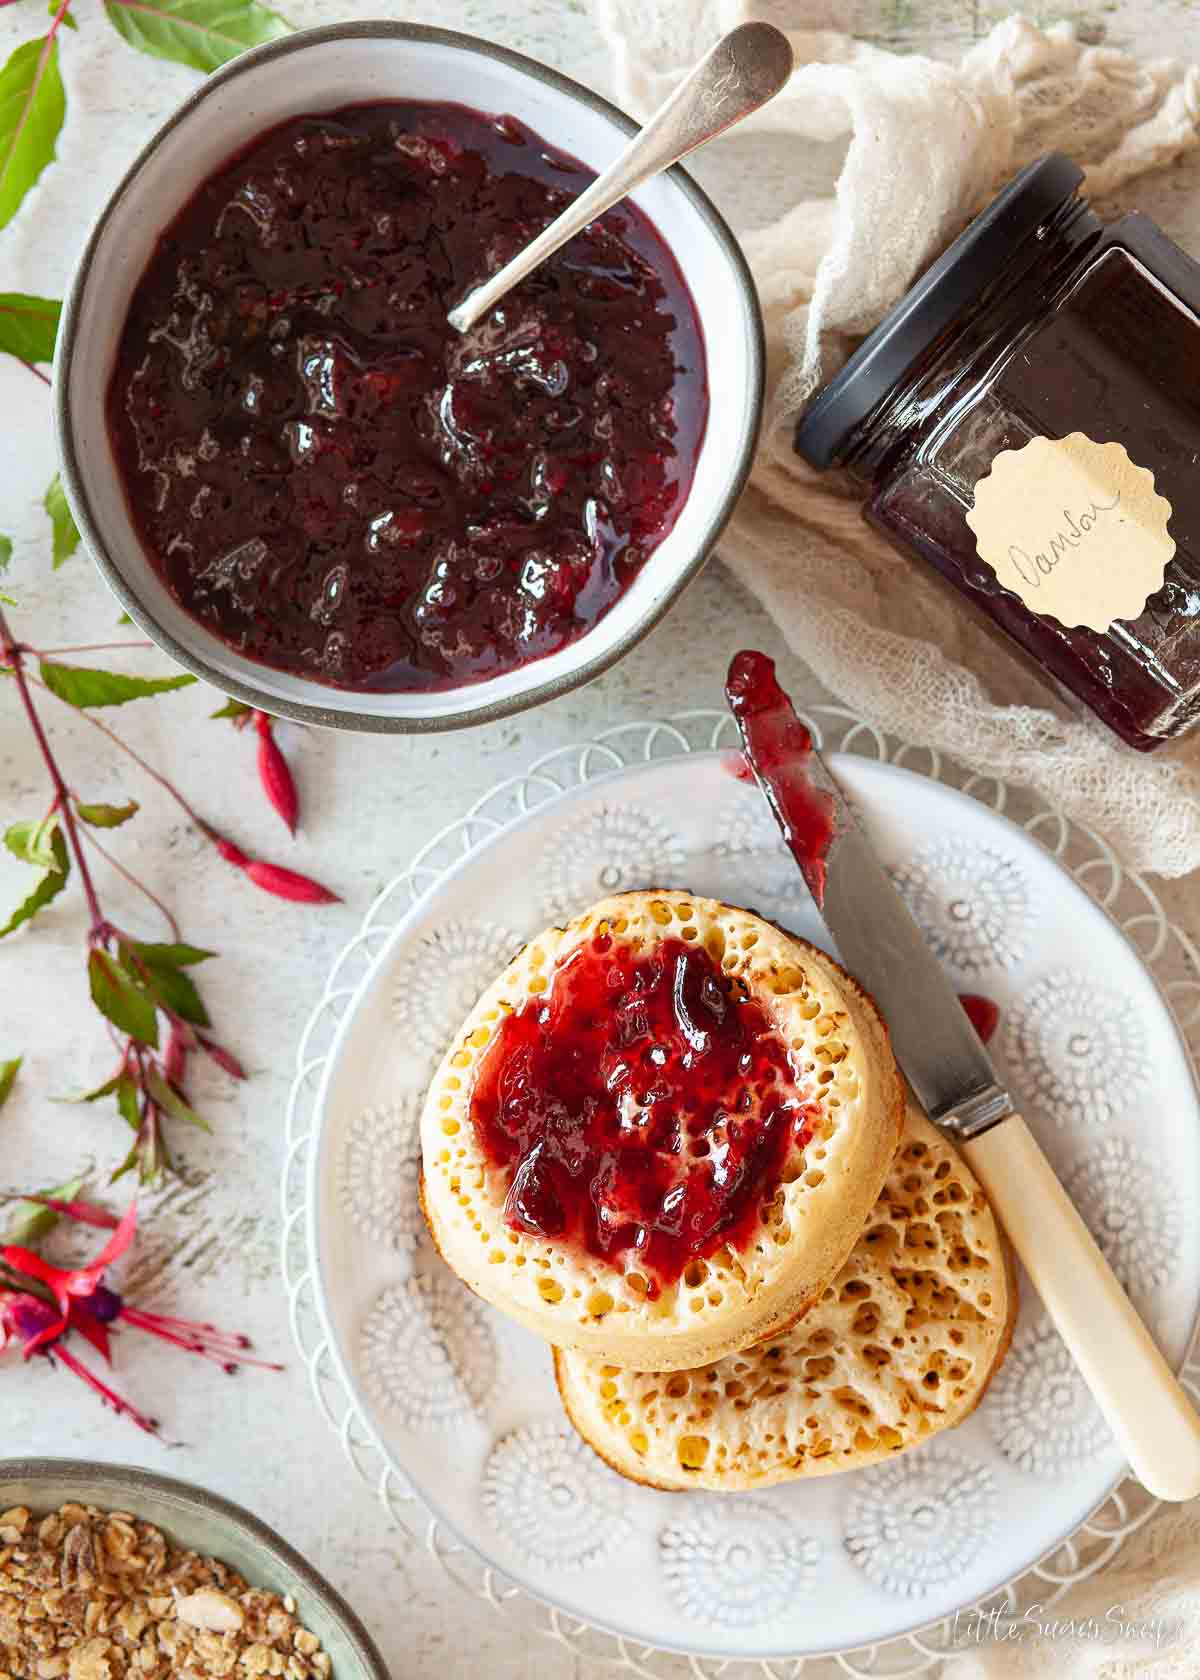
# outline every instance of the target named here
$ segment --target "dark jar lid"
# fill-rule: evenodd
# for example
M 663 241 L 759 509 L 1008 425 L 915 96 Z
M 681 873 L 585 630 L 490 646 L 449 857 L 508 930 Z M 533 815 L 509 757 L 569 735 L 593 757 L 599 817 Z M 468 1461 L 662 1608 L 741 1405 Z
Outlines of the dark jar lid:
M 929 347 L 1003 270 L 1016 246 L 1040 228 L 1078 190 L 1084 171 L 1066 155 L 1054 152 L 1026 166 L 972 222 L 883 319 L 797 422 L 794 449 L 814 466 L 827 467 L 838 458 L 851 435 Z

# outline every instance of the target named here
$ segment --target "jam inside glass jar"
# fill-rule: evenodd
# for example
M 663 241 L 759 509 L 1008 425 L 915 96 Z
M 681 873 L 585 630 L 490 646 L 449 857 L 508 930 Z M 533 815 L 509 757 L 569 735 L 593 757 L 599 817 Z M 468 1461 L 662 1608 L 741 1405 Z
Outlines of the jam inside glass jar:
M 865 518 L 895 543 L 923 557 L 1061 686 L 1137 749 L 1150 750 L 1200 720 L 1200 335 L 1200 267 L 1138 213 L 1106 226 L 1077 192 L 1083 172 L 1057 153 L 1027 168 L 957 241 L 881 324 L 799 422 L 796 449 L 816 465 L 842 464 L 868 487 Z M 1104 630 L 1069 624 L 1029 606 L 983 557 L 969 518 L 996 459 L 1039 438 L 1063 440 L 1078 433 L 1098 446 L 1120 444 L 1133 464 L 1153 474 L 1153 488 L 1169 505 L 1174 553 L 1161 580 L 1133 618 L 1115 618 Z

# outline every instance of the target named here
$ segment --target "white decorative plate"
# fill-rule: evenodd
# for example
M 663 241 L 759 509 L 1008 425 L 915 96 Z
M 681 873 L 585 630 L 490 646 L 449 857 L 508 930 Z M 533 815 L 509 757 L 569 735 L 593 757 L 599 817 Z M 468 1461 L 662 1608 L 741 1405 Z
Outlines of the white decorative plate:
M 955 1432 L 876 1468 L 750 1495 L 665 1494 L 623 1482 L 578 1441 L 560 1411 L 547 1348 L 469 1295 L 431 1250 L 416 1203 L 416 1120 L 425 1080 L 476 994 L 527 936 L 605 893 L 632 886 L 679 885 L 755 907 L 823 945 L 829 942 L 756 789 L 733 778 L 718 746 L 734 744 L 721 714 L 693 714 L 670 725 L 634 725 L 545 759 L 439 836 L 384 894 L 337 967 L 304 1041 L 289 1120 L 284 1261 L 297 1336 L 321 1400 L 352 1458 L 400 1522 L 423 1533 L 451 1571 L 500 1603 L 521 1603 L 542 1629 L 574 1647 L 603 1648 L 640 1672 L 654 1672 L 657 1651 L 762 1663 L 839 1652 L 841 1674 L 913 1674 L 935 1661 L 954 1611 L 984 1602 L 1017 1612 L 1099 1565 L 1153 1506 L 1123 1472 L 1108 1431 L 1027 1283 L 1012 1349 L 978 1412 Z M 1018 798 L 993 785 L 960 791 L 936 760 L 925 776 L 889 763 L 880 737 L 832 711 L 823 732 L 846 747 L 833 766 L 923 929 L 960 989 L 990 996 L 1002 1011 L 994 1047 L 1031 1124 L 1172 1362 L 1183 1363 L 1200 1305 L 1200 1118 L 1187 1045 L 1164 996 L 1192 1028 L 1200 1014 L 1196 954 L 1143 882 L 1122 872 L 1101 841 L 1042 809 L 1017 810 L 1020 827 L 994 809 Z

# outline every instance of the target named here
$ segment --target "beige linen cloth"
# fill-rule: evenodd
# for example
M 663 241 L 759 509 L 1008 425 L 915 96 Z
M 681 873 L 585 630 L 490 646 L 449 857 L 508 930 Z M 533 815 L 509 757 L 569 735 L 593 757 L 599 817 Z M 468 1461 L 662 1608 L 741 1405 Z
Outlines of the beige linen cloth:
M 1173 62 L 1141 63 L 1119 51 L 1080 44 L 1065 25 L 1044 33 L 1018 16 L 1001 23 L 955 66 L 894 54 L 812 26 L 816 9 L 804 0 L 751 10 L 733 0 L 592 0 L 593 12 L 612 49 L 617 97 L 630 109 L 646 114 L 717 35 L 750 15 L 768 16 L 792 34 L 799 66 L 789 86 L 753 123 L 762 134 L 788 137 L 796 148 L 841 141 L 846 153 L 832 197 L 779 203 L 776 220 L 743 238 L 766 312 L 771 362 L 768 420 L 751 484 L 720 547 L 725 560 L 771 611 L 794 649 L 837 695 L 887 730 L 952 753 L 980 771 L 1031 787 L 1102 832 L 1134 866 L 1177 876 L 1200 865 L 1200 744 L 1170 746 L 1148 757 L 1122 749 L 1102 728 L 1069 712 L 925 573 L 868 532 L 849 489 L 806 469 L 789 449 L 793 415 L 930 259 L 1023 163 L 1051 148 L 1064 149 L 1086 167 L 1088 195 L 1100 200 L 1142 172 L 1168 164 L 1197 142 L 1200 131 L 1200 70 Z M 1118 1606 L 1131 1623 L 1155 1617 L 1186 1624 L 1181 1639 L 1164 1647 L 1072 1638 L 981 1644 L 946 1662 L 944 1680 L 1194 1679 L 1200 1672 L 1200 1508 L 1169 1508 L 1127 1542 L 1112 1566 L 1073 1590 L 1053 1614 L 1100 1621 Z
M 956 65 L 897 55 L 810 25 L 830 7 L 800 0 L 750 8 L 733 0 L 590 0 L 612 50 L 617 98 L 644 115 L 718 34 L 751 15 L 768 16 L 792 35 L 799 68 L 782 94 L 722 146 L 739 145 L 744 168 L 747 132 L 787 139 L 797 158 L 839 142 L 846 150 L 834 194 L 817 200 L 783 196 L 770 224 L 743 236 L 766 314 L 771 361 L 767 424 L 751 484 L 719 549 L 724 559 L 771 611 L 794 649 L 839 697 L 885 730 L 945 750 L 980 772 L 1030 787 L 1103 833 L 1132 866 L 1177 876 L 1200 866 L 1200 738 L 1141 755 L 1124 748 L 1102 726 L 1068 707 L 938 583 L 924 563 L 898 555 L 861 522 L 858 495 L 836 474 L 819 475 L 803 465 L 789 448 L 795 412 L 935 254 L 1021 165 L 1051 148 L 1066 150 L 1087 170 L 1084 191 L 1099 201 L 1141 173 L 1169 164 L 1200 136 L 1200 69 L 1175 62 L 1142 63 L 1116 49 L 1082 45 L 1065 25 L 1043 32 L 1018 16 L 1001 23 Z

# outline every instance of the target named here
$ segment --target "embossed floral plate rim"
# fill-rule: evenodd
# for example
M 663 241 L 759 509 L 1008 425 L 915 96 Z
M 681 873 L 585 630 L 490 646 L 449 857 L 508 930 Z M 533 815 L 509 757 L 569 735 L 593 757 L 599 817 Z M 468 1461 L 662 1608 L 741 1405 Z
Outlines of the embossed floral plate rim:
M 758 1657 L 702 1656 L 700 1642 L 659 1646 L 593 1625 L 553 1603 L 551 1594 L 517 1586 L 421 1503 L 371 1427 L 336 1354 L 330 1326 L 321 1322 L 305 1225 L 305 1186 L 321 1086 L 341 1022 L 401 921 L 481 844 L 568 790 L 635 765 L 735 744 L 726 714 L 701 710 L 663 722 L 620 725 L 595 739 L 546 753 L 523 775 L 508 778 L 430 841 L 410 866 L 378 896 L 359 932 L 339 957 L 301 1041 L 287 1121 L 287 1150 L 283 1178 L 283 1268 L 292 1327 L 316 1397 L 355 1468 L 374 1488 L 393 1520 L 424 1543 L 458 1585 L 511 1612 L 518 1610 L 540 1632 L 579 1654 L 595 1654 L 639 1674 L 655 1674 L 658 1655 L 689 1655 L 696 1673 L 747 1671 L 776 1674 L 781 1661 L 812 1674 L 823 1663 L 832 1676 L 916 1675 L 934 1665 L 949 1647 L 950 1616 L 937 1617 L 878 1644 L 823 1655 Z M 841 707 L 820 707 L 809 720 L 822 743 L 911 769 L 967 793 L 995 812 L 1024 800 L 1019 825 L 1061 863 L 1074 853 L 1072 870 L 1151 972 L 1170 948 L 1197 965 L 1196 947 L 1166 916 L 1151 886 L 1121 866 L 1101 837 L 1017 792 L 962 772 L 933 753 L 901 747 L 892 751 L 882 735 Z M 1013 1615 L 1033 1602 L 1049 1607 L 1072 1584 L 1101 1568 L 1158 1507 L 1135 1482 L 1118 1480 L 1083 1523 L 1022 1574 L 963 1609 L 992 1609 Z M 1187 1001 L 1189 1030 L 1200 1017 L 1200 982 L 1182 978 L 1162 987 L 1169 1007 Z

